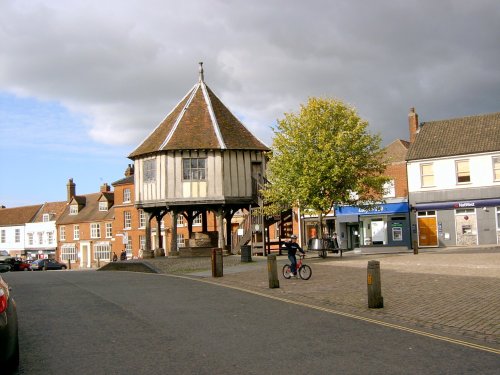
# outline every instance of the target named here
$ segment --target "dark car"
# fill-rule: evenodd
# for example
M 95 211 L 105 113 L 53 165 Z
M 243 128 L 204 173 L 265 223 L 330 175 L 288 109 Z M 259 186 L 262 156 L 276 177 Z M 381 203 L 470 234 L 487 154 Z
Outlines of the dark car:
M 58 261 L 51 259 L 40 259 L 33 261 L 31 264 L 31 269 L 34 270 L 58 270 L 65 269 L 67 268 L 66 264 L 58 262 Z
M 7 262 L 8 263 L 1 261 L 0 262 L 0 272 L 7 272 L 11 270 L 12 266 Z
M 20 258 L 11 258 L 4 262 L 10 264 L 11 268 L 11 271 L 31 271 L 31 264 L 27 262 Z
M 18 368 L 19 362 L 18 324 L 16 306 L 15 302 L 11 295 L 7 284 L 0 276 L 0 371 L 3 375 L 5 373 L 7 374 L 13 372 Z

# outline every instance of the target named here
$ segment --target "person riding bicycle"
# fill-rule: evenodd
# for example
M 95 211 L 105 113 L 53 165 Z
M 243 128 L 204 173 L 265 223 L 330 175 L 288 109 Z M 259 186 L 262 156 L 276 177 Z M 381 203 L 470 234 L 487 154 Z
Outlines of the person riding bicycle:
M 296 267 L 297 264 L 296 255 L 297 250 L 303 254 L 305 255 L 305 253 L 303 249 L 297 244 L 297 236 L 293 234 L 292 234 L 290 238 L 290 241 L 286 242 L 285 245 L 288 251 L 288 259 L 290 260 L 291 264 L 291 269 L 292 277 L 296 277 L 297 270 Z

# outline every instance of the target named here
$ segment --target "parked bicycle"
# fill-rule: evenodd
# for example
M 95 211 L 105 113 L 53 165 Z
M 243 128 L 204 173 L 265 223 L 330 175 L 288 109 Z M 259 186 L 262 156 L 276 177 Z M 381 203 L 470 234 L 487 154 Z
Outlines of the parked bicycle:
M 305 264 L 303 264 L 304 255 L 299 255 L 299 258 L 297 262 L 296 269 L 298 274 L 300 278 L 304 280 L 308 280 L 312 275 L 312 271 L 311 267 Z M 285 264 L 282 269 L 283 275 L 285 279 L 289 279 L 292 277 L 291 266 L 290 264 Z

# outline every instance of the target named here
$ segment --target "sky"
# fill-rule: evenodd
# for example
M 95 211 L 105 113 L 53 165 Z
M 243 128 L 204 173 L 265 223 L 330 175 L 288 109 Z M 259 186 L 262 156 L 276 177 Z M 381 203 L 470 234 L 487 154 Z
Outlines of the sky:
M 409 139 L 407 113 L 414 106 L 421 122 L 445 119 L 500 111 L 500 2 L 496 0 L 316 0 L 300 1 L 278 0 L 182 0 L 0 0 L 0 157 L 2 169 L 0 181 L 0 205 L 12 207 L 66 200 L 66 183 L 72 177 L 78 194 L 96 193 L 104 182 L 110 184 L 124 177 L 124 171 L 132 161 L 127 157 L 156 127 L 198 80 L 199 61 L 203 61 L 205 82 L 232 112 L 263 142 L 272 147 L 273 127 L 286 113 L 295 112 L 311 97 L 337 98 L 353 106 L 369 124 L 369 132 L 382 135 L 382 147 L 397 139 Z

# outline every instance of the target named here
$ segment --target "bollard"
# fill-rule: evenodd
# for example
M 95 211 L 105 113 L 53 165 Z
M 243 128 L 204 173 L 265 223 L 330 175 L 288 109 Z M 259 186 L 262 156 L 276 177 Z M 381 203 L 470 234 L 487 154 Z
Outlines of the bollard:
M 276 256 L 277 255 L 271 254 L 267 256 L 268 277 L 269 279 L 269 288 L 279 288 L 279 281 L 277 271 L 277 263 Z
M 418 254 L 418 242 L 419 241 L 415 240 L 413 242 L 413 251 L 415 255 Z
M 68 269 L 71 270 L 71 259 L 68 259 Z
M 252 262 L 252 253 L 251 246 L 249 245 L 242 245 L 241 248 L 241 262 Z
M 368 261 L 367 276 L 368 298 L 368 308 L 383 308 L 383 298 L 381 292 L 380 262 L 375 260 Z
M 222 277 L 223 275 L 223 264 L 222 249 L 217 248 L 213 248 L 212 251 L 211 255 L 212 271 L 212 277 Z

